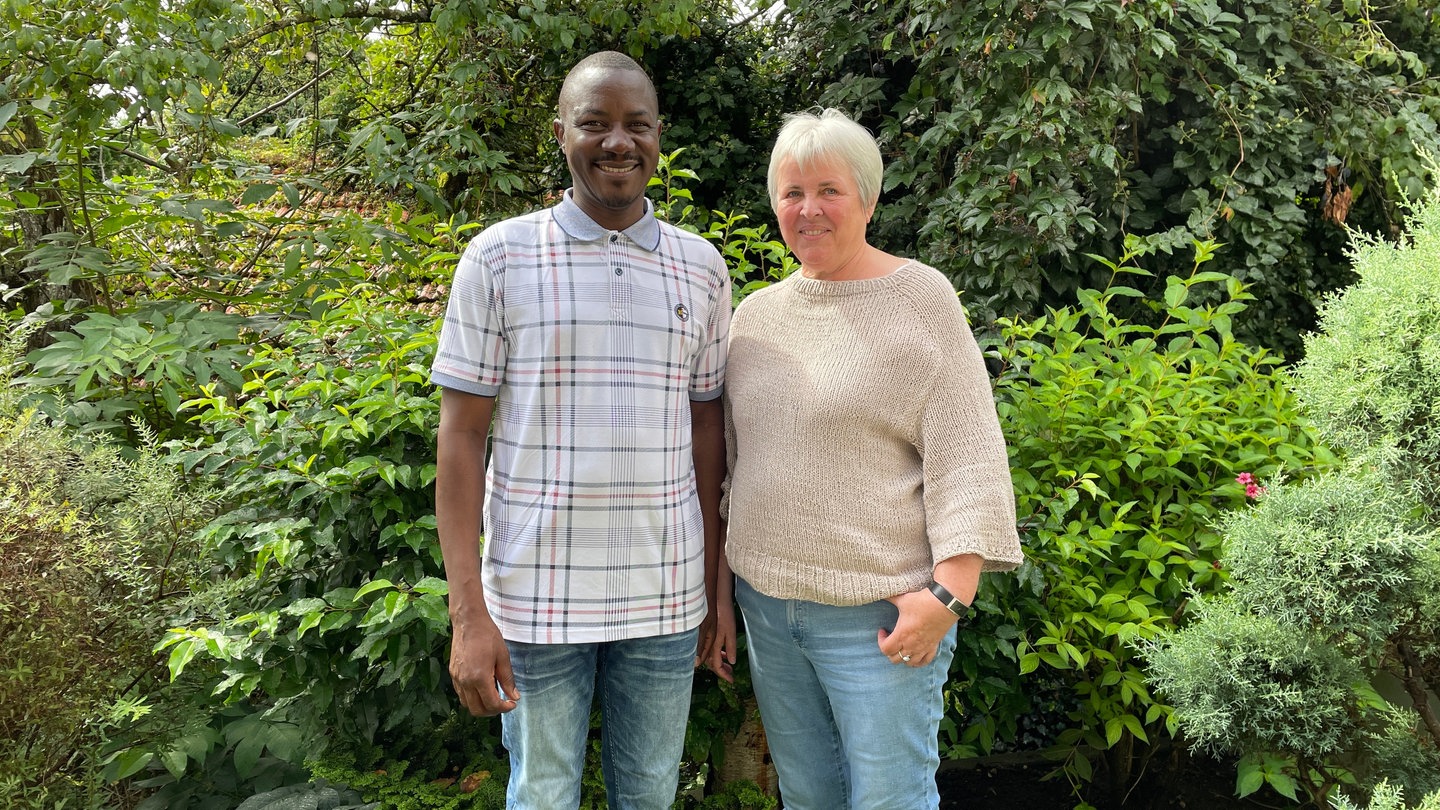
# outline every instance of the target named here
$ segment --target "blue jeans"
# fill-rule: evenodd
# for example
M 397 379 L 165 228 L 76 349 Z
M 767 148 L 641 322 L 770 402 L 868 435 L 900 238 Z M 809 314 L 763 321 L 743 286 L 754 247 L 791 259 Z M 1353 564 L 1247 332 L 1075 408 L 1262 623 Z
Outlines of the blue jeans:
M 955 650 L 956 630 L 950 629 L 931 664 L 916 668 L 891 663 L 878 649 L 877 632 L 882 627 L 892 631 L 899 612 L 888 600 L 848 608 L 768 597 L 737 578 L 736 596 L 744 618 L 753 683 L 785 810 L 935 810 L 940 804 L 934 776 L 938 767 L 938 731 L 943 709 L 941 691 Z
M 602 717 L 602 766 L 609 808 L 613 810 L 668 810 L 675 800 L 693 679 L 698 629 L 677 634 L 593 644 L 547 645 L 507 642 L 520 699 L 515 709 L 502 715 L 502 740 L 510 755 L 511 773 L 507 789 L 508 810 L 557 810 L 578 807 L 592 704 L 597 686 Z

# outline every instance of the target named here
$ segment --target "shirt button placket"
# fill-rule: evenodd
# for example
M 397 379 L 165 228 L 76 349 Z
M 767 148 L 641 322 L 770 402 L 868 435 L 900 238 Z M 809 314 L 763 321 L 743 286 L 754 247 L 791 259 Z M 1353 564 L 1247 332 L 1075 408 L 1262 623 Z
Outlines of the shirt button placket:
M 609 263 L 613 270 L 615 278 L 610 285 L 610 301 L 613 312 L 624 313 L 628 310 L 628 288 L 623 282 L 624 270 L 623 263 L 624 251 L 621 244 L 621 234 L 617 232 L 611 232 L 608 237 L 609 249 Z

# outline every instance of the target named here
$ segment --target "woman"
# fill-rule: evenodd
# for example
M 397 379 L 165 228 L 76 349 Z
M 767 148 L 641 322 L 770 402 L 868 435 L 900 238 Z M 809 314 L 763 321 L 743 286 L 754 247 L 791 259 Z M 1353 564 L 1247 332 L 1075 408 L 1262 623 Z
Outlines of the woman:
M 773 150 L 767 187 L 783 238 L 801 264 L 797 274 L 747 297 L 734 314 L 726 385 L 731 462 L 726 553 L 747 633 L 753 682 L 786 810 L 937 808 L 938 727 L 942 714 L 942 693 L 956 643 L 956 624 L 973 599 L 981 571 L 1013 569 L 1021 560 L 1007 456 L 980 353 L 950 281 L 934 269 L 869 246 L 865 233 L 879 194 L 883 166 L 877 146 L 866 130 L 836 110 L 788 116 Z M 733 644 L 726 639 L 709 648 L 709 664 L 724 672 Z M 721 607 L 721 637 L 734 621 Z

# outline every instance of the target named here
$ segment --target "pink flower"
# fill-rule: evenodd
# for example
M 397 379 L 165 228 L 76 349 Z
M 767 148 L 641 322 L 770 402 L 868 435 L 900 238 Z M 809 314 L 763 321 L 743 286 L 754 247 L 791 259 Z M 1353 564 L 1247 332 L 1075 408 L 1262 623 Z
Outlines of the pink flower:
M 1268 491 L 1266 488 L 1253 483 L 1247 483 L 1245 488 L 1246 496 L 1252 499 L 1257 499 Z
M 1255 480 L 1253 474 L 1249 472 L 1243 472 L 1236 477 L 1237 484 L 1238 483 L 1249 486 L 1253 486 Z

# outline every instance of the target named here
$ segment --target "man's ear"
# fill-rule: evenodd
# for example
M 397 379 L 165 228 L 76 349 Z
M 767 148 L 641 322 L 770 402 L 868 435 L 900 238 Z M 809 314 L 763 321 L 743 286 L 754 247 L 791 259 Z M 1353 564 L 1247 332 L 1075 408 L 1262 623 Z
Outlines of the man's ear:
M 557 118 L 552 121 L 552 131 L 557 142 L 563 152 L 565 148 L 564 131 L 564 126 L 561 119 Z

